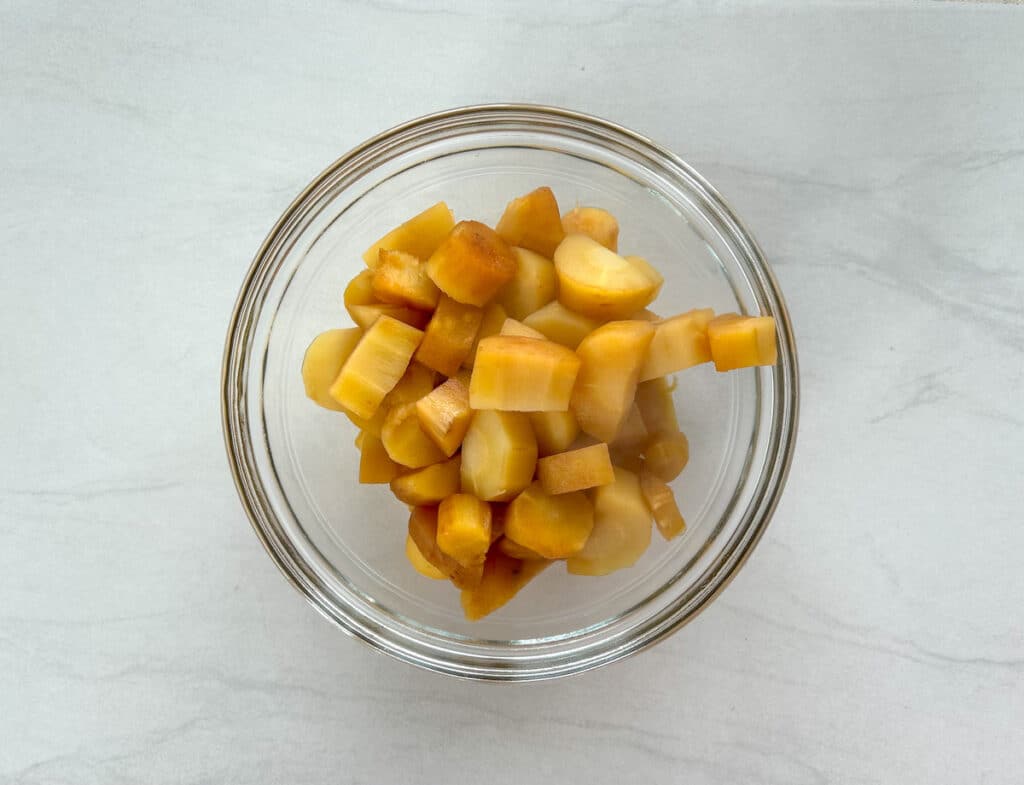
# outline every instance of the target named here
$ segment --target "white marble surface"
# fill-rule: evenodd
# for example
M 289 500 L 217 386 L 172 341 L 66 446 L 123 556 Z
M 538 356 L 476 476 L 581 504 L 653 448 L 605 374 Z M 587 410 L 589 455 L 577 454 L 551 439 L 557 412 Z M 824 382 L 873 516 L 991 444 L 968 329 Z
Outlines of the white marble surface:
M 448 2 L 428 8 L 402 0 L 366 0 L 311 9 L 255 4 L 0 2 L 0 309 L 3 431 L 0 448 L 0 783 L 307 783 L 511 782 L 861 783 L 1019 783 L 1024 775 L 1024 479 L 1024 7 L 967 3 L 852 5 L 697 3 Z M 455 682 L 390 661 L 347 638 L 312 612 L 266 558 L 237 503 L 221 444 L 217 389 L 222 338 L 241 277 L 265 232 L 303 184 L 340 153 L 381 128 L 435 109 L 488 100 L 525 100 L 572 106 L 633 126 L 678 151 L 721 188 L 760 239 L 788 296 L 801 350 L 804 400 L 800 439 L 789 487 L 769 532 L 745 570 L 709 611 L 666 643 L 627 662 L 569 680 L 519 688 Z

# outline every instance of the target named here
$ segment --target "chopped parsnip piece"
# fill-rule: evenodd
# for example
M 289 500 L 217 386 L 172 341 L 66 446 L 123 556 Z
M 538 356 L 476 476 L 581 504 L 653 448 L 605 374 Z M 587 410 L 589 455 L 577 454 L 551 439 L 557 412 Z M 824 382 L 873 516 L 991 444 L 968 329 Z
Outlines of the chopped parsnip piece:
M 586 235 L 575 234 L 567 236 L 555 251 L 554 261 L 559 287 L 558 300 L 568 308 L 596 319 L 624 319 L 647 306 L 656 296 L 663 282 L 662 276 L 641 257 L 623 257 L 611 251 Z
M 707 326 L 713 316 L 713 309 L 697 309 L 660 321 L 656 326 L 654 337 L 651 342 L 646 360 L 640 372 L 640 380 L 644 381 L 652 379 L 710 361 L 711 357 L 707 334 Z
M 454 220 L 452 212 L 444 202 L 439 202 L 408 220 L 395 229 L 383 236 L 366 250 L 363 255 L 364 262 L 372 269 L 378 264 L 380 249 L 403 251 L 421 259 L 427 259 L 436 249 L 453 228 Z
M 505 537 L 523 546 L 545 558 L 556 559 L 569 557 L 582 549 L 593 528 L 594 520 L 593 507 L 585 494 L 580 491 L 555 495 L 546 493 L 540 483 L 535 481 L 509 504 L 505 526 Z
M 461 602 L 466 618 L 470 620 L 478 620 L 500 608 L 510 600 L 534 577 L 546 568 L 551 562 L 535 560 L 521 560 L 510 557 L 497 548 L 492 548 L 483 566 L 483 573 L 477 586 L 462 591 Z
M 484 224 L 474 221 L 463 221 L 458 224 L 430 257 L 427 263 L 427 272 L 439 289 L 453 299 L 469 305 L 484 306 L 515 275 L 517 260 L 510 248 L 496 233 Z
M 536 436 L 539 455 L 544 456 L 566 451 L 579 435 L 579 428 L 574 415 L 571 411 L 552 411 L 550 412 L 532 412 L 528 414 Z
M 362 430 L 360 444 L 359 482 L 363 484 L 378 484 L 389 483 L 400 473 L 401 467 L 393 461 L 387 453 L 379 436 Z
M 582 430 L 601 441 L 613 442 L 634 400 L 639 370 L 654 332 L 653 324 L 639 321 L 620 321 L 607 323 L 597 329 L 583 340 L 576 352 L 582 362 L 572 396 L 571 407 Z
M 563 228 L 566 234 L 582 234 L 591 238 L 613 252 L 617 252 L 619 228 L 618 222 L 612 214 L 600 208 L 592 207 L 577 207 L 563 215 L 562 220 Z
M 423 339 L 416 353 L 416 359 L 425 365 L 447 376 L 454 375 L 468 356 L 481 323 L 482 312 L 480 308 L 458 302 L 447 296 L 441 296 L 436 308 L 426 328 Z
M 537 469 L 538 478 L 545 492 L 552 495 L 563 494 L 608 484 L 614 481 L 614 473 L 607 446 L 604 442 L 548 456 L 538 460 Z
M 641 490 L 646 501 L 654 517 L 655 523 L 660 533 L 664 539 L 669 540 L 684 532 L 686 528 L 685 521 L 680 512 L 674 495 L 670 487 L 649 471 L 644 468 L 639 475 Z
M 475 413 L 462 445 L 462 490 L 486 501 L 508 501 L 530 484 L 535 470 L 537 455 L 536 441 L 527 415 L 516 412 L 482 410 Z
M 380 302 L 401 305 L 424 310 L 432 310 L 436 307 L 440 293 L 436 286 L 426 273 L 425 263 L 413 255 L 399 251 L 381 249 L 379 262 L 373 274 L 372 287 L 374 295 Z
M 441 502 L 438 512 L 437 544 L 443 551 L 462 565 L 469 566 L 483 563 L 491 542 L 492 511 L 489 504 L 470 494 L 455 493 L 450 495 Z
M 666 482 L 670 482 L 680 474 L 688 461 L 688 441 L 685 435 L 680 432 L 663 431 L 653 435 L 644 448 L 644 465 L 655 475 Z
M 556 294 L 557 284 L 553 263 L 549 259 L 527 249 L 516 247 L 512 249 L 517 259 L 517 269 L 514 278 L 505 285 L 497 295 L 497 300 L 512 318 L 521 320 L 553 300 Z
M 357 328 L 331 330 L 321 333 L 311 342 L 304 355 L 301 372 L 306 396 L 322 407 L 338 411 L 344 411 L 344 407 L 331 396 L 329 391 L 337 378 L 345 362 L 360 340 L 362 332 Z
M 407 534 L 406 540 L 405 553 L 408 560 L 415 570 L 422 575 L 429 578 L 443 580 L 448 577 L 436 567 L 424 558 L 412 537 Z
M 614 483 L 597 488 L 593 493 L 594 515 L 594 526 L 589 538 L 581 551 L 567 560 L 567 568 L 570 573 L 584 575 L 604 575 L 632 565 L 643 555 L 650 543 L 652 526 L 652 517 L 642 494 L 638 477 L 632 472 L 616 467 Z
M 777 360 L 776 328 L 774 318 L 769 316 L 741 317 L 734 314 L 727 314 L 711 320 L 707 326 L 707 335 L 712 358 L 718 371 L 725 371 L 754 366 L 774 365 Z
M 421 468 L 443 461 L 447 457 L 422 429 L 416 413 L 415 403 L 407 403 L 396 407 L 390 411 L 386 417 L 381 430 L 381 439 L 388 454 L 394 461 L 408 468 Z
M 510 411 L 563 411 L 568 409 L 580 364 L 578 356 L 565 347 L 550 341 L 514 336 L 498 336 L 483 339 L 479 345 L 470 382 L 470 405 L 475 409 L 496 409 Z
M 521 197 L 511 200 L 496 227 L 498 234 L 510 245 L 524 247 L 549 259 L 564 236 L 558 205 L 555 196 L 549 187 L 541 187 Z
M 416 402 L 416 409 L 422 429 L 446 455 L 451 456 L 458 450 L 462 443 L 472 417 L 472 411 L 469 404 L 468 386 L 464 378 L 453 376 Z
M 438 505 L 446 498 L 459 491 L 461 480 L 460 472 L 461 458 L 457 456 L 452 459 L 428 466 L 392 479 L 390 485 L 393 494 L 405 504 L 416 506 Z
M 569 348 L 575 350 L 583 339 L 600 325 L 599 321 L 572 311 L 556 300 L 546 305 L 524 319 L 523 324 L 537 330 L 551 340 Z
M 364 334 L 355 348 L 348 357 L 330 390 L 330 395 L 341 405 L 359 417 L 368 419 L 372 417 L 388 392 L 392 389 L 404 373 L 423 335 L 421 331 L 385 315 L 379 318 Z

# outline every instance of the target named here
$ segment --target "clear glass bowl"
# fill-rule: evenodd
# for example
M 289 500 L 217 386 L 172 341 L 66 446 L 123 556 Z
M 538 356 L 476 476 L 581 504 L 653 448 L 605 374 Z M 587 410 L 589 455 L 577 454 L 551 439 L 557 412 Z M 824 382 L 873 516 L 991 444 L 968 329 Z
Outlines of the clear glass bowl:
M 482 679 L 529 680 L 577 673 L 624 657 L 664 638 L 692 618 L 718 594 L 748 557 L 771 518 L 784 484 L 795 440 L 798 404 L 797 360 L 791 327 L 781 293 L 756 243 L 715 190 L 679 158 L 632 131 L 605 121 L 562 109 L 519 105 L 488 105 L 451 110 L 409 122 L 369 140 L 335 162 L 300 194 L 269 233 L 244 281 L 227 336 L 223 373 L 223 422 L 228 456 L 243 505 L 270 556 L 314 607 L 344 630 L 399 659 L 442 673 Z M 345 283 L 362 268 L 361 252 L 389 228 L 440 199 L 448 202 L 457 216 L 495 223 L 509 199 L 541 185 L 552 186 L 564 210 L 576 204 L 600 205 L 620 218 L 622 251 L 647 257 L 665 276 L 665 284 L 653 308 L 667 314 L 695 307 L 773 315 L 778 323 L 778 366 L 719 375 L 707 365 L 680 373 L 675 397 L 682 427 L 690 439 L 691 462 L 673 486 L 689 526 L 685 535 L 667 544 L 656 534 L 646 555 L 632 568 L 599 579 L 568 575 L 560 563 L 547 570 L 501 610 L 475 624 L 463 619 L 457 591 L 448 583 L 421 578 L 404 559 L 407 512 L 383 487 L 358 485 L 354 427 L 341 415 L 317 407 L 305 398 L 299 371 L 305 347 L 321 330 L 350 324 L 341 302 Z

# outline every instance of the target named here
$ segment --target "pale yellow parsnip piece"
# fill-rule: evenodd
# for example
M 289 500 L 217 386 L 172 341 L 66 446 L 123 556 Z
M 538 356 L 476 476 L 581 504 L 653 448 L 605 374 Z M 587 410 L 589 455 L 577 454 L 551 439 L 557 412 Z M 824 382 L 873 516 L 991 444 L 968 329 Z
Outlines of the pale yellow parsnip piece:
M 640 381 L 645 381 L 670 374 L 711 360 L 706 327 L 713 317 L 713 309 L 696 309 L 658 322 L 648 351 L 648 355 L 640 373 Z
M 454 376 L 417 401 L 416 410 L 422 428 L 446 455 L 451 456 L 460 448 L 473 414 L 469 404 L 468 377 Z
M 409 468 L 420 468 L 443 461 L 447 457 L 422 429 L 416 413 L 416 403 L 406 403 L 392 409 L 386 417 L 381 430 L 381 439 L 388 454 L 395 462 Z
M 634 400 L 639 370 L 654 332 L 653 324 L 640 321 L 618 321 L 608 323 L 598 328 L 583 340 L 577 349 L 581 364 L 572 396 L 571 407 L 582 430 L 601 441 L 613 442 Z
M 516 274 L 517 260 L 511 249 L 492 229 L 477 221 L 462 221 L 457 225 L 428 259 L 426 268 L 428 274 L 441 291 L 459 302 L 476 306 L 484 306 Z
M 535 471 L 537 456 L 536 440 L 527 415 L 517 412 L 484 410 L 475 412 L 462 446 L 462 490 L 475 495 L 485 501 L 508 501 L 530 484 Z
M 412 537 L 407 533 L 405 549 L 405 553 L 408 560 L 416 571 L 427 578 L 444 580 L 448 577 L 436 567 L 424 558 Z
M 652 526 L 652 515 L 643 496 L 637 475 L 625 469 L 615 467 L 615 482 L 595 489 L 592 493 L 594 509 L 594 526 L 584 547 L 567 561 L 568 572 L 581 575 L 603 575 L 631 566 L 643 555 L 650 543 Z
M 491 543 L 492 512 L 489 504 L 470 494 L 454 493 L 445 498 L 440 504 L 438 511 L 437 543 L 440 549 L 464 566 L 483 563 Z
M 380 249 L 396 250 L 411 254 L 421 259 L 425 259 L 429 257 L 454 227 L 454 215 L 444 202 L 438 202 L 405 222 L 379 239 L 364 252 L 363 259 L 367 266 L 372 269 L 378 264 Z
M 532 412 L 528 415 L 536 436 L 539 455 L 544 456 L 565 451 L 573 444 L 579 434 L 579 426 L 572 411 L 552 411 L 550 412 Z
M 456 455 L 454 458 L 413 471 L 394 478 L 390 483 L 391 491 L 399 500 L 408 505 L 419 506 L 440 504 L 442 500 L 459 491 L 461 482 L 460 473 L 461 458 Z
M 580 364 L 580 360 L 575 353 L 565 347 L 550 341 L 523 337 L 498 335 L 483 339 L 479 344 L 470 382 L 470 405 L 475 409 L 493 409 L 509 411 L 563 411 L 568 409 Z
M 580 551 L 588 539 L 594 524 L 593 506 L 585 494 L 580 491 L 555 495 L 547 493 L 539 482 L 534 482 L 515 498 L 508 507 L 505 524 L 505 538 L 513 541 L 544 558 L 557 559 L 568 557 Z
M 402 468 L 391 459 L 384 447 L 379 435 L 363 431 L 360 434 L 360 445 L 359 482 L 363 484 L 380 484 L 389 483 L 398 476 Z
M 496 231 L 509 245 L 522 247 L 549 258 L 564 236 L 564 232 L 557 201 L 551 189 L 545 186 L 512 200 L 507 206 L 496 227 Z
M 510 317 L 521 320 L 553 300 L 556 296 L 557 284 L 554 266 L 551 260 L 524 248 L 514 247 L 512 250 L 518 261 L 515 276 L 501 289 L 496 297 L 496 301 L 502 305 Z
M 674 494 L 669 486 L 648 470 L 642 469 L 639 476 L 642 493 L 653 515 L 656 526 L 664 539 L 669 540 L 683 533 L 686 528 L 686 523 L 679 510 Z
M 558 284 L 558 300 L 569 309 L 597 319 L 625 319 L 644 308 L 655 299 L 664 279 L 653 267 L 640 257 L 622 257 L 586 235 L 573 234 L 567 236 L 555 251 L 554 261 Z
M 401 305 L 423 310 L 432 310 L 436 307 L 440 293 L 436 286 L 426 273 L 425 263 L 415 256 L 401 251 L 381 249 L 379 263 L 373 272 L 372 285 L 374 296 L 381 302 Z
M 481 578 L 476 586 L 462 591 L 461 602 L 466 618 L 470 620 L 478 620 L 502 607 L 510 600 L 531 580 L 548 566 L 551 562 L 540 560 L 521 560 L 510 557 L 497 548 L 491 548 L 483 567 Z
M 602 208 L 581 206 L 569 211 L 562 216 L 562 225 L 566 234 L 585 234 L 613 252 L 617 252 L 618 246 L 619 225 L 614 216 Z
M 523 323 L 545 335 L 548 339 L 574 350 L 586 336 L 598 327 L 601 322 L 570 310 L 556 300 L 549 303 L 525 318 Z
M 307 349 L 303 359 L 301 372 L 306 396 L 322 407 L 343 412 L 345 408 L 330 395 L 330 389 L 337 378 L 345 362 L 358 343 L 363 333 L 357 328 L 347 328 L 326 331 L 316 336 Z
M 614 481 L 614 474 L 607 443 L 599 443 L 540 458 L 537 465 L 537 476 L 544 491 L 551 495 L 563 494 L 608 484 Z
M 423 335 L 421 331 L 386 315 L 378 318 L 365 333 L 345 362 L 329 393 L 338 403 L 357 416 L 366 419 L 371 418 L 387 394 L 404 374 Z
M 775 319 L 769 316 L 741 317 L 734 314 L 727 314 L 710 321 L 707 326 L 707 334 L 711 356 L 718 371 L 725 371 L 754 366 L 773 365 L 777 362 L 777 343 Z

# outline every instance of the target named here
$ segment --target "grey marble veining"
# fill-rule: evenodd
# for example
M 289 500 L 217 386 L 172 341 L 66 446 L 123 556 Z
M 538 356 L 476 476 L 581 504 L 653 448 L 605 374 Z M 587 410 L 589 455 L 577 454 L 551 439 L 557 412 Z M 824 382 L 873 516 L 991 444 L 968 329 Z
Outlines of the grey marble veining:
M 1019 783 L 1024 765 L 1024 481 L 1024 463 L 1024 8 L 1012 4 L 594 3 L 365 1 L 323 7 L 9 2 L 0 6 L 0 330 L 3 334 L 0 463 L 0 783 L 396 783 L 439 780 L 505 782 L 872 783 Z M 522 100 L 571 106 L 632 126 L 684 155 L 723 192 L 758 237 L 786 292 L 799 342 L 804 395 L 798 451 L 787 492 L 757 553 L 713 607 L 675 637 L 637 658 L 569 681 L 514 688 L 485 687 L 431 676 L 376 655 L 325 624 L 279 576 L 245 522 L 222 455 L 217 388 L 222 338 L 243 271 L 268 228 L 297 191 L 328 162 L 373 132 L 429 110 L 489 100 Z

